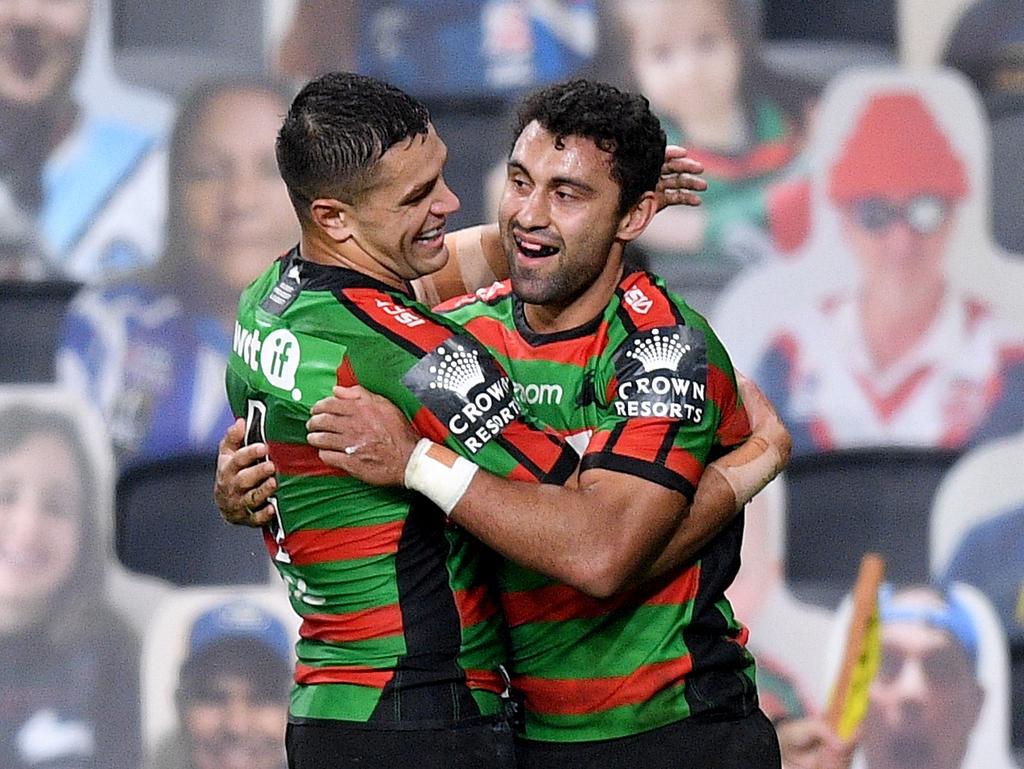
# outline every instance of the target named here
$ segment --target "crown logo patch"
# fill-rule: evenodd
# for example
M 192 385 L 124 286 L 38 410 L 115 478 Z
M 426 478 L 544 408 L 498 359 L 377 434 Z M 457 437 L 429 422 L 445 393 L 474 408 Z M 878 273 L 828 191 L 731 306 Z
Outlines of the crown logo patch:
M 625 356 L 640 363 L 646 373 L 665 369 L 676 371 L 683 356 L 691 350 L 691 346 L 682 342 L 679 333 L 674 333 L 669 336 L 660 334 L 659 329 L 654 329 L 649 336 L 635 340 L 633 349 L 625 351 Z
M 478 359 L 479 352 L 475 350 L 467 350 L 463 345 L 458 345 L 455 350 L 450 350 L 444 347 L 438 347 L 437 354 L 442 358 L 438 364 L 430 366 L 429 371 L 434 378 L 429 384 L 430 389 L 443 389 L 455 392 L 467 400 L 469 392 L 475 387 L 485 381 L 485 376 Z

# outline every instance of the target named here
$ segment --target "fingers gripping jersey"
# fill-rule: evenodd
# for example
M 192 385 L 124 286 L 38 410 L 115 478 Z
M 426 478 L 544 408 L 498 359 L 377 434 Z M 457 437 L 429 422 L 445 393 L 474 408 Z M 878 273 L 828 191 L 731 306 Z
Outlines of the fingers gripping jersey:
M 439 308 L 483 342 L 514 379 L 519 399 L 540 419 L 580 449 L 582 469 L 600 468 L 642 477 L 692 497 L 706 463 L 746 438 L 750 431 L 729 358 L 707 322 L 648 273 L 626 275 L 602 316 L 574 331 L 544 335 L 532 332 L 507 282 Z M 503 604 L 511 629 L 514 682 L 524 693 L 527 707 L 527 738 L 552 741 L 599 740 L 640 733 L 699 713 L 731 717 L 747 714 L 756 704 L 753 661 L 745 649 L 746 631 L 735 619 L 723 593 L 738 569 L 742 521 L 741 516 L 702 551 L 692 565 L 626 594 L 602 601 L 507 562 L 503 574 Z
M 425 436 L 444 443 L 497 475 L 560 483 L 574 471 L 577 455 L 555 435 L 538 429 L 520 411 L 507 376 L 479 344 L 402 293 L 355 272 L 303 261 L 294 250 L 257 279 L 241 298 L 227 375 L 228 396 L 235 414 L 248 417 L 250 438 L 265 440 L 278 471 L 277 518 L 264 532 L 268 550 L 290 590 L 292 607 L 302 618 L 291 716 L 362 721 L 436 719 L 437 713 L 416 712 L 416 687 L 450 683 L 467 686 L 480 713 L 495 712 L 502 685 L 496 668 L 505 658 L 502 621 L 486 579 L 491 553 L 455 527 L 445 527 L 443 514 L 424 499 L 403 489 L 377 489 L 324 465 L 305 439 L 310 407 L 336 384 L 361 384 L 393 401 Z

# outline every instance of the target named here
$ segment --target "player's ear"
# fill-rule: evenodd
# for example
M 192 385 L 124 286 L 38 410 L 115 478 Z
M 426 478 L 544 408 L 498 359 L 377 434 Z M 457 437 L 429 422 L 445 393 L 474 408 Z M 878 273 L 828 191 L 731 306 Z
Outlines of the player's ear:
M 630 241 L 640 236 L 649 224 L 657 211 L 657 203 L 654 193 L 649 191 L 644 193 L 640 200 L 629 209 L 620 220 L 619 226 L 616 236 L 619 240 Z
M 318 198 L 310 203 L 310 216 L 315 225 L 334 241 L 339 242 L 347 240 L 352 234 L 349 224 L 350 220 L 348 205 L 340 201 L 332 198 Z

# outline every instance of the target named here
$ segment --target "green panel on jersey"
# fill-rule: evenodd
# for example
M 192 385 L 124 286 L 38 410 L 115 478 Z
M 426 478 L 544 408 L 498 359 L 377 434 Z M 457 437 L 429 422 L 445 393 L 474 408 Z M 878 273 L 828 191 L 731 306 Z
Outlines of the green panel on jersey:
M 671 606 L 642 606 L 633 610 L 617 612 L 601 620 L 601 633 L 591 638 L 586 635 L 594 626 L 594 619 L 564 620 L 560 622 L 537 622 L 511 629 L 511 636 L 518 660 L 536 655 L 558 660 L 560 678 L 585 679 L 594 675 L 595 661 L 599 660 L 602 677 L 627 675 L 641 666 L 685 656 L 689 651 L 681 635 L 665 635 L 664 624 L 675 617 L 678 624 L 689 614 L 690 604 L 683 607 Z M 578 638 L 588 638 L 585 644 L 577 643 Z M 623 644 L 620 639 L 629 639 L 629 644 Z
M 297 650 L 303 662 L 313 667 L 319 667 L 324 665 L 363 666 L 384 669 L 394 664 L 396 660 L 406 652 L 403 636 L 398 635 L 358 641 L 349 641 L 343 644 L 329 644 L 313 640 L 301 639 L 297 642 Z
M 293 717 L 358 721 L 367 721 L 380 700 L 380 690 L 372 687 L 344 684 L 318 684 L 292 687 L 290 713 Z
M 637 271 L 624 277 L 602 316 L 574 330 L 544 336 L 522 325 L 527 313 L 506 284 L 447 313 L 480 339 L 511 375 L 523 407 L 585 450 L 583 465 L 630 474 L 691 495 L 704 465 L 747 436 L 730 357 L 704 318 L 667 290 L 659 278 Z M 703 551 L 696 573 L 679 573 L 662 586 L 665 592 L 648 606 L 639 597 L 623 605 L 618 597 L 604 603 L 581 596 L 539 574 L 510 564 L 501 571 L 504 600 L 511 621 L 512 667 L 527 700 L 527 738 L 554 741 L 602 740 L 636 734 L 706 711 L 726 717 L 745 715 L 757 700 L 753 687 L 733 682 L 750 681 L 750 655 L 742 648 L 742 630 L 721 596 L 738 562 L 738 524 Z M 710 682 L 720 674 L 731 682 L 705 699 L 689 681 L 706 674 Z M 631 408 L 665 408 L 646 419 L 628 414 Z

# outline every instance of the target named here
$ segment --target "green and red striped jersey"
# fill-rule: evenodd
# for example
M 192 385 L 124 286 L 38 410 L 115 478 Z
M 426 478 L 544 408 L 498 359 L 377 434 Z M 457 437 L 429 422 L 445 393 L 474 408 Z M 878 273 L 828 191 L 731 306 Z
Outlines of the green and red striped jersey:
M 727 353 L 704 319 L 666 289 L 663 281 L 643 271 L 625 275 L 604 313 L 586 325 L 567 332 L 540 335 L 531 331 L 508 282 L 438 307 L 482 342 L 511 376 L 522 404 L 581 451 L 581 469 L 601 468 L 638 476 L 684 493 L 691 500 L 706 463 L 747 438 L 750 429 Z M 736 619 L 723 593 L 737 572 L 743 524 L 741 515 L 690 564 L 624 595 L 601 601 L 506 561 L 503 572 L 503 604 L 511 632 L 513 681 L 526 698 L 526 738 L 562 742 L 608 739 L 635 734 L 699 714 L 729 718 L 747 714 L 757 705 L 753 659 L 745 647 L 747 631 Z
M 241 296 L 226 385 L 233 412 L 247 419 L 249 441 L 265 440 L 277 469 L 276 518 L 265 530 L 266 545 L 290 592 L 292 607 L 302 617 L 291 717 L 381 722 L 436 719 L 437 713 L 416 713 L 417 692 L 433 685 L 452 685 L 464 698 L 451 717 L 497 713 L 502 685 L 497 666 L 506 660 L 505 628 L 490 584 L 495 570 L 492 553 L 454 526 L 446 526 L 443 513 L 420 496 L 402 489 L 371 487 L 323 464 L 305 438 L 310 408 L 337 384 L 360 384 L 394 402 L 424 435 L 448 446 L 501 477 L 561 483 L 574 472 L 578 456 L 557 435 L 541 430 L 523 413 L 505 373 L 480 344 L 403 293 L 355 271 L 303 261 L 295 249 L 262 274 Z

